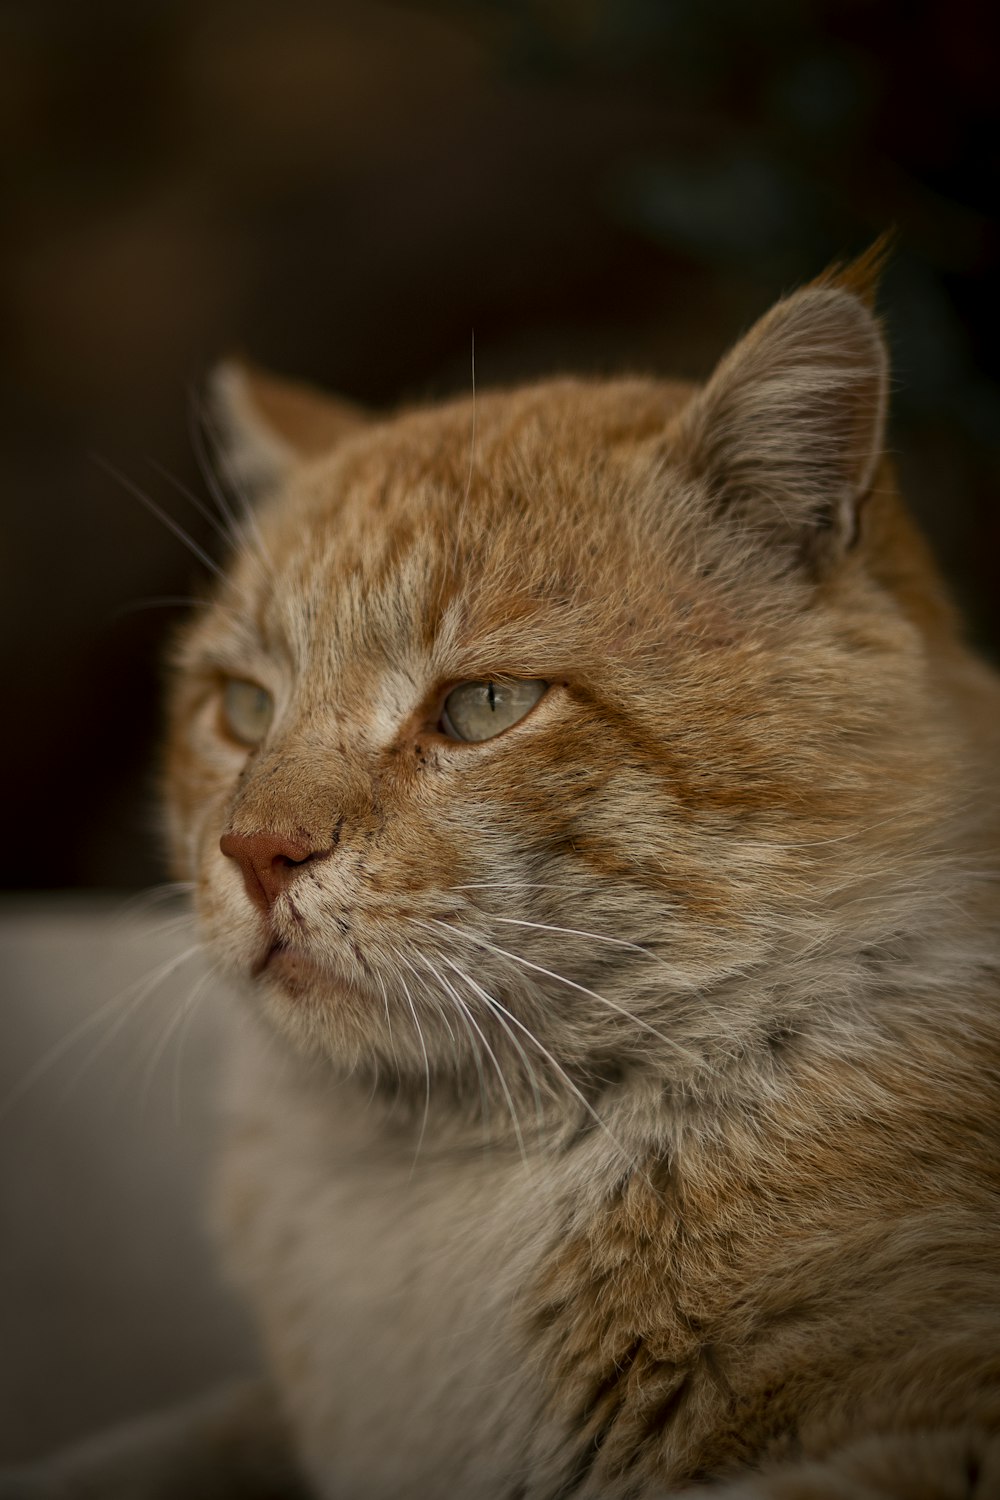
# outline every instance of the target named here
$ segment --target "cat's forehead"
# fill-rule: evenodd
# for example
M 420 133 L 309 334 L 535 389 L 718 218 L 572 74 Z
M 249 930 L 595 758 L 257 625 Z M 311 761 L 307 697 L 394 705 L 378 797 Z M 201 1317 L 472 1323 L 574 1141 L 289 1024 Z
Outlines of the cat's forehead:
M 687 389 L 639 379 L 600 384 L 568 380 L 410 413 L 364 429 L 325 457 L 295 469 L 255 518 L 258 541 L 235 563 L 232 598 L 259 640 L 289 656 L 300 669 L 321 651 L 339 664 L 432 659 L 444 674 L 485 669 L 540 676 L 540 654 L 552 666 L 567 647 L 582 651 L 590 635 L 607 651 L 609 634 L 619 627 L 611 618 L 620 590 L 607 584 L 615 568 L 634 581 L 645 544 L 638 517 L 632 529 L 624 514 L 655 468 L 654 448 Z M 597 620 L 589 602 L 601 598 L 603 617 Z
M 494 392 L 431 409 L 411 411 L 364 429 L 324 457 L 294 470 L 259 520 L 276 566 L 304 579 L 321 569 L 379 574 L 411 554 L 421 554 L 425 566 L 447 563 L 466 572 L 494 564 L 505 548 L 530 567 L 532 555 L 549 565 L 573 539 L 574 522 L 581 519 L 592 533 L 605 511 L 616 511 L 630 478 L 630 463 L 661 440 L 666 423 L 688 393 L 687 387 L 637 379 L 602 383 L 564 380 L 510 392 Z

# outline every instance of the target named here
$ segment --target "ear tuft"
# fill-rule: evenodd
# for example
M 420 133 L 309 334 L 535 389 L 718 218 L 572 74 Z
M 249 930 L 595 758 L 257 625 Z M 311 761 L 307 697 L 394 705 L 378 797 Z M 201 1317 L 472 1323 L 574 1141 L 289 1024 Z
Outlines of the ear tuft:
M 347 434 L 363 425 L 365 419 L 360 409 L 303 383 L 292 381 L 263 371 L 240 359 L 227 359 L 216 366 L 209 377 L 207 394 L 210 411 L 229 465 L 236 479 L 253 493 L 274 487 L 295 463 L 330 452 Z
M 895 229 L 887 229 L 868 248 L 852 261 L 845 263 L 838 262 L 829 267 L 812 285 L 839 288 L 856 296 L 870 312 L 874 313 L 880 284 L 895 246 L 896 234 Z
M 859 506 L 871 486 L 882 449 L 888 384 L 888 358 L 878 323 L 859 295 L 841 284 L 821 281 L 779 302 L 722 361 L 709 381 L 679 416 L 673 434 L 682 463 L 703 482 L 715 507 L 748 533 L 765 538 L 816 566 L 851 544 L 857 532 Z

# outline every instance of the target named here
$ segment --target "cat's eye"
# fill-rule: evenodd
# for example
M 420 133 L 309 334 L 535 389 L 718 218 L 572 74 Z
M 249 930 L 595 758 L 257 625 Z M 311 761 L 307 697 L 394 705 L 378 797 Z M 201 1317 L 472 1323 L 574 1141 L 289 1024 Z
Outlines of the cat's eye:
M 223 688 L 221 704 L 222 722 L 229 735 L 243 745 L 253 747 L 259 744 L 266 734 L 273 716 L 274 704 L 271 694 L 254 682 L 238 679 L 228 679 Z
M 494 737 L 523 719 L 538 702 L 546 691 L 547 682 L 534 680 L 474 681 L 458 684 L 446 698 L 441 721 L 442 730 L 451 738 L 471 742 L 482 742 Z

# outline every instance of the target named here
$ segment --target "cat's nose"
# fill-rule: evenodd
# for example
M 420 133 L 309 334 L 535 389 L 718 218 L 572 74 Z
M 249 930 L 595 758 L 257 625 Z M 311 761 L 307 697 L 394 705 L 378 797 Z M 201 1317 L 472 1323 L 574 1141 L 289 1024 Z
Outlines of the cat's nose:
M 314 849 L 308 842 L 288 836 L 268 833 L 245 834 L 227 833 L 220 838 L 220 851 L 239 865 L 247 892 L 252 902 L 266 914 L 276 899 L 290 884 L 303 865 L 324 856 L 331 851 Z

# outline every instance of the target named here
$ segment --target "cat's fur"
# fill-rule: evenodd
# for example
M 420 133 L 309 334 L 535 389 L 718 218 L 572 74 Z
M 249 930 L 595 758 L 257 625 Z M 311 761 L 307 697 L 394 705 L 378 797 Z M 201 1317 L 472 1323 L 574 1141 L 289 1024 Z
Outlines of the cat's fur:
M 998 681 L 963 645 L 952 608 L 881 459 L 888 365 L 864 265 L 779 302 L 699 388 L 651 380 L 557 381 L 376 421 L 235 367 L 218 384 L 235 470 L 266 491 L 214 605 L 187 631 L 176 657 L 168 768 L 173 843 L 215 956 L 247 990 L 231 1028 L 220 1220 L 229 1261 L 257 1311 L 294 1449 L 312 1493 L 323 1500 L 639 1500 L 709 1483 L 719 1495 L 789 1500 L 1000 1496 L 1000 1032 L 996 814 Z M 550 690 L 523 722 L 484 744 L 455 743 L 436 731 L 444 693 L 459 681 L 544 678 Z M 277 714 L 262 746 L 248 753 L 219 730 L 219 684 L 227 675 L 259 682 L 276 696 Z M 271 834 L 303 852 L 274 903 L 258 899 L 218 842 Z M 255 979 L 251 973 L 276 938 L 290 946 Z

